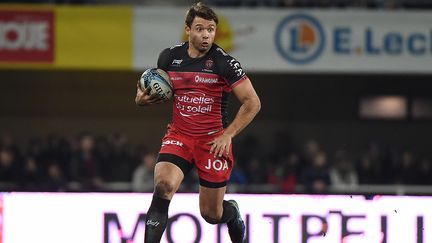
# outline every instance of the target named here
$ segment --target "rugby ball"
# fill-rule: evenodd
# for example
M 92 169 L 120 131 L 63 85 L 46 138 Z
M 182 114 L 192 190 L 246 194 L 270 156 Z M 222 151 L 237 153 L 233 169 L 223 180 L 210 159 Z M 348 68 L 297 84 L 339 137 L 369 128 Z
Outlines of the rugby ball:
M 173 88 L 172 83 L 167 73 L 161 69 L 155 68 L 149 68 L 142 73 L 140 80 L 140 87 L 143 89 L 147 89 L 145 88 L 150 87 L 150 92 L 149 94 L 151 95 L 155 93 L 159 95 L 163 100 L 168 100 L 172 98 L 173 94 Z

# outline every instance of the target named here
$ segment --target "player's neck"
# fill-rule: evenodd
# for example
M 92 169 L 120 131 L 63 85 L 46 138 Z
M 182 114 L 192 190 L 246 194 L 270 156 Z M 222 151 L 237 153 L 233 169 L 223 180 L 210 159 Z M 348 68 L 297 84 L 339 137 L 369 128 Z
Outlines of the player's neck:
M 187 52 L 190 58 L 200 58 L 206 55 L 210 49 L 208 49 L 204 52 L 200 52 L 200 51 L 194 48 L 189 45 L 188 50 L 187 48 Z

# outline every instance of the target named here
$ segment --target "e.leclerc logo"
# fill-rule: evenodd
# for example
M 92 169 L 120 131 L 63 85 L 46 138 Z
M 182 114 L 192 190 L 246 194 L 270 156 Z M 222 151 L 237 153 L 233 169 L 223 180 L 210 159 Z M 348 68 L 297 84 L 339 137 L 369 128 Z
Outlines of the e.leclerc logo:
M 282 56 L 286 60 L 294 64 L 306 64 L 312 62 L 320 56 L 325 46 L 325 34 L 322 26 L 318 20 L 310 15 L 302 14 L 294 14 L 288 16 L 281 20 L 276 29 L 275 36 L 275 43 L 277 50 Z

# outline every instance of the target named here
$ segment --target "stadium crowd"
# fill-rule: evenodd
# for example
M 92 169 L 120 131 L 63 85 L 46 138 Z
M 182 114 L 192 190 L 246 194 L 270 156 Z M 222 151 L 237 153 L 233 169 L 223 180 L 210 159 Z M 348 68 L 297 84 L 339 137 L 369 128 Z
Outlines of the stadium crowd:
M 111 191 L 103 185 L 112 182 L 123 182 L 131 184 L 129 191 L 151 192 L 153 188 L 153 171 L 157 151 L 151 151 L 143 145 L 130 143 L 127 135 L 120 133 L 100 136 L 84 132 L 80 135 L 69 137 L 53 134 L 43 138 L 32 138 L 23 146 L 18 146 L 11 135 L 2 135 L 0 142 L 0 186 L 2 191 Z M 250 135 L 235 142 L 236 165 L 230 179 L 232 185 L 267 185 L 277 189 L 276 193 L 295 193 L 298 186 L 302 186 L 307 193 L 326 193 L 329 186 L 349 189 L 361 185 L 393 185 L 397 184 L 412 185 L 432 185 L 432 164 L 430 158 L 421 158 L 409 150 L 394 149 L 390 146 L 385 147 L 372 141 L 364 151 L 349 151 L 341 149 L 336 151 L 325 151 L 318 141 L 311 139 L 297 149 L 287 144 L 275 143 L 273 151 L 263 152 L 259 141 Z M 186 178 L 180 190 L 186 192 L 196 191 L 197 182 L 196 173 L 191 173 Z M 248 188 L 247 192 L 256 192 L 253 186 Z M 70 187 L 74 183 L 80 187 Z

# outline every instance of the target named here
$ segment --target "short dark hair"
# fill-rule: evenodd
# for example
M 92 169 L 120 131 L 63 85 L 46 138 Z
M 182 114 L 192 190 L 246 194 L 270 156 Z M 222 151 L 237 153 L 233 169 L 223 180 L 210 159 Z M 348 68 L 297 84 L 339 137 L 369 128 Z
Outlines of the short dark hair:
M 185 22 L 186 26 L 191 27 L 192 23 L 196 16 L 207 20 L 213 20 L 217 25 L 218 23 L 218 18 L 215 12 L 209 7 L 205 4 L 201 2 L 198 2 L 191 6 L 191 7 L 187 12 Z

